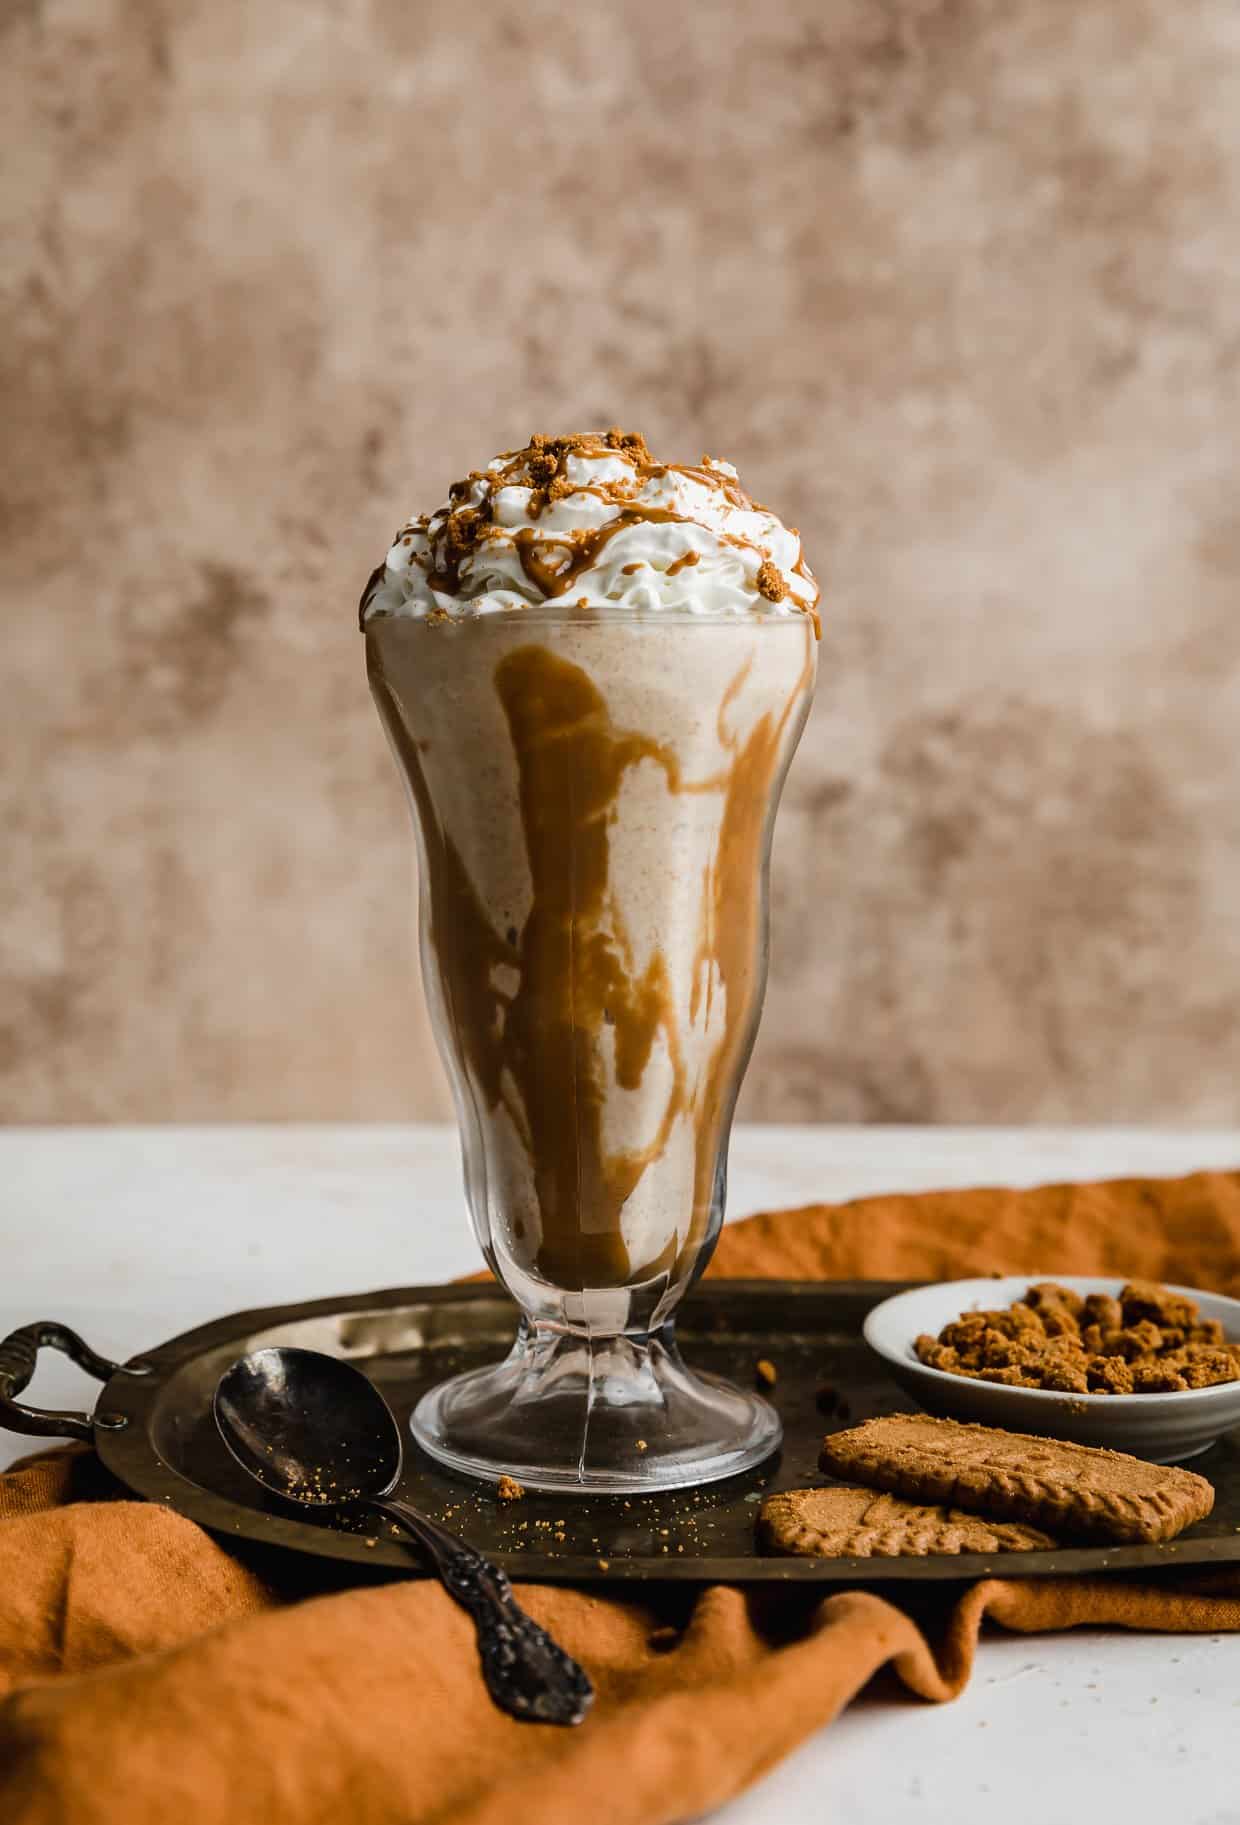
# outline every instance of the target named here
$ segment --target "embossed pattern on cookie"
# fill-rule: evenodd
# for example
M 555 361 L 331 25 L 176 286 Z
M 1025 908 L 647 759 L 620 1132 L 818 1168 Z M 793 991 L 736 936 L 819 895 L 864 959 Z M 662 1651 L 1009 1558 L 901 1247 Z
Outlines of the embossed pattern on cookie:
M 947 1504 L 1044 1529 L 1066 1537 L 1141 1544 L 1167 1541 L 1211 1512 L 1215 1491 L 1205 1478 L 1177 1467 L 1155 1465 L 1122 1453 L 916 1414 L 885 1416 L 825 1438 L 819 1464 L 831 1474 L 916 1501 Z
M 758 1523 L 759 1543 L 768 1550 L 793 1555 L 824 1557 L 892 1557 L 1049 1550 L 1058 1544 L 1047 1533 L 1021 1523 L 991 1520 L 940 1505 L 916 1503 L 874 1489 L 831 1487 L 778 1492 L 763 1501 Z

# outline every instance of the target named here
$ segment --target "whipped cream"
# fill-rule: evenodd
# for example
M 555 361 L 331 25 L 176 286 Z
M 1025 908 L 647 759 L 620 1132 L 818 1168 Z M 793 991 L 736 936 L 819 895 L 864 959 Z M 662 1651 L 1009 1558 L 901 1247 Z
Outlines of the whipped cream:
M 706 617 L 816 615 L 819 589 L 803 558 L 799 535 L 743 492 L 733 466 L 706 456 L 698 466 L 655 463 L 640 436 L 613 431 L 559 438 L 534 437 L 523 450 L 505 453 L 454 486 L 444 507 L 406 522 L 368 583 L 360 605 L 361 622 L 383 615 L 440 620 L 525 610 L 548 603 L 565 612 L 576 609 L 632 614 L 683 613 Z

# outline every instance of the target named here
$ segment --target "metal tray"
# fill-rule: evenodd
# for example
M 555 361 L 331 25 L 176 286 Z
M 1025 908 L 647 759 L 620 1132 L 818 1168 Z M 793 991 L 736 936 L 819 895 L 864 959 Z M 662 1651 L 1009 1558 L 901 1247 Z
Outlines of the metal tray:
M 758 1359 L 769 1358 L 779 1370 L 773 1398 L 786 1428 L 782 1455 L 756 1472 L 693 1491 L 648 1496 L 591 1498 L 531 1492 L 519 1503 L 503 1505 L 487 1487 L 455 1478 L 410 1448 L 400 1494 L 485 1550 L 515 1578 L 557 1582 L 657 1580 L 812 1583 L 1023 1577 L 1240 1561 L 1240 1429 L 1192 1464 L 1216 1486 L 1213 1516 L 1167 1545 L 1069 1548 L 1040 1553 L 893 1559 L 808 1559 L 761 1555 L 754 1544 L 754 1520 L 765 1492 L 824 1481 L 816 1461 L 823 1432 L 910 1405 L 862 1340 L 859 1328 L 870 1307 L 908 1283 L 707 1280 L 684 1301 L 677 1338 L 690 1361 L 751 1385 Z M 417 1563 L 395 1539 L 318 1525 L 265 1498 L 232 1463 L 214 1429 L 209 1402 L 218 1376 L 239 1353 L 268 1344 L 300 1345 L 343 1355 L 365 1366 L 403 1423 L 423 1390 L 451 1373 L 499 1358 L 514 1335 L 514 1307 L 494 1286 L 477 1284 L 408 1288 L 235 1314 L 175 1338 L 123 1367 L 71 1349 L 93 1374 L 110 1373 L 93 1419 L 26 1426 L 59 1435 L 91 1436 L 106 1467 L 136 1494 L 170 1506 L 238 1547 L 310 1556 L 323 1572 L 419 1575 Z M 26 1384 L 38 1341 L 68 1346 L 61 1327 L 26 1327 L 25 1378 L 14 1373 L 11 1340 L 0 1348 L 0 1393 L 13 1394 Z M 827 1417 L 818 1408 L 824 1383 L 837 1390 L 843 1405 Z

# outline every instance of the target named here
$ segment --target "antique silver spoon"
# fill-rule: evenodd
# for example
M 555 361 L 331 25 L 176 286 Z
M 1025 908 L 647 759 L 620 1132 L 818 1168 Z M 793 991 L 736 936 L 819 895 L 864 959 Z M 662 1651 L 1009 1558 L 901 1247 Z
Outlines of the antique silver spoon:
M 402 1471 L 402 1435 L 394 1415 L 374 1383 L 348 1362 L 311 1350 L 273 1347 L 255 1351 L 235 1361 L 217 1384 L 212 1408 L 223 1440 L 238 1464 L 272 1494 L 321 1510 L 359 1505 L 388 1517 L 415 1539 L 451 1597 L 469 1613 L 475 1625 L 484 1681 L 496 1706 L 522 1721 L 579 1724 L 594 1699 L 588 1675 L 516 1603 L 507 1576 L 472 1547 L 392 1494 Z

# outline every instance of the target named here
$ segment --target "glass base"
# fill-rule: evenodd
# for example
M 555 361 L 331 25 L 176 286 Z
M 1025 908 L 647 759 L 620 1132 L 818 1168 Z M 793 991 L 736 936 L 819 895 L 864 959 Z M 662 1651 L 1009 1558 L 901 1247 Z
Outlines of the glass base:
M 498 1366 L 467 1372 L 431 1390 L 418 1404 L 410 1421 L 415 1440 L 429 1455 L 455 1471 L 492 1482 L 507 1474 L 530 1488 L 583 1493 L 629 1493 L 689 1487 L 739 1474 L 763 1462 L 778 1449 L 783 1433 L 778 1415 L 766 1401 L 711 1374 L 690 1372 L 681 1360 L 669 1327 L 655 1334 L 596 1337 L 524 1321 L 510 1356 Z

